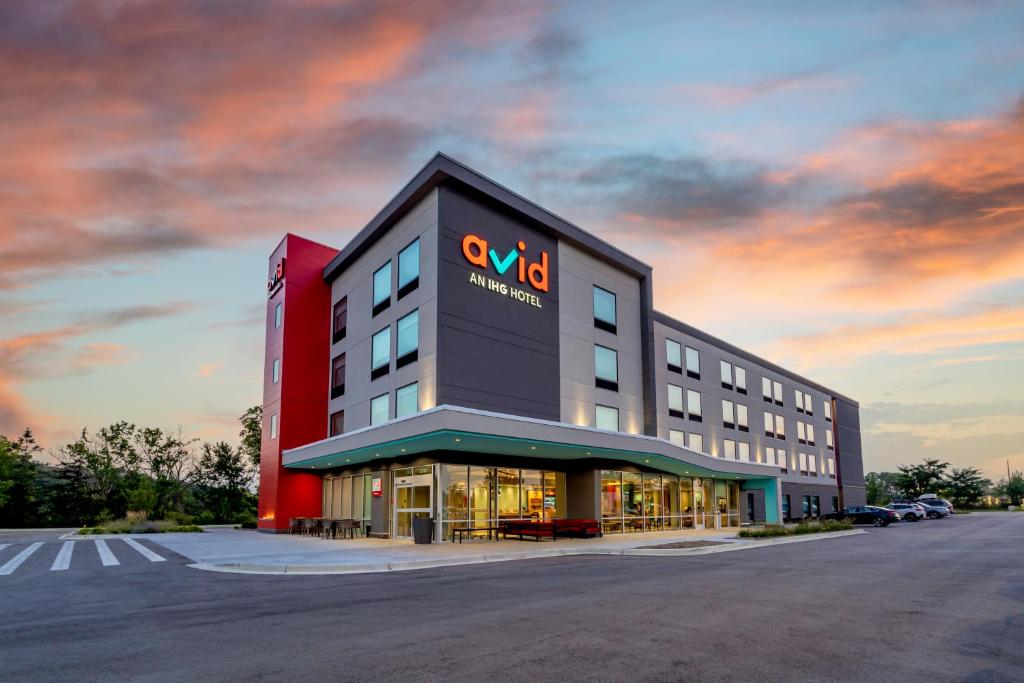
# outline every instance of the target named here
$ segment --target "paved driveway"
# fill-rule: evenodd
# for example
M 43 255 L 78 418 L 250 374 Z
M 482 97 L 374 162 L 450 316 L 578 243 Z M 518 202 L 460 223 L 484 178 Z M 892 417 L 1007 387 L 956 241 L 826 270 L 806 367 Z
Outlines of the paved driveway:
M 670 558 L 581 556 L 379 574 L 339 576 L 256 576 L 199 572 L 171 554 L 166 562 L 140 561 L 133 570 L 115 574 L 112 568 L 75 579 L 74 572 L 18 572 L 0 578 L 0 678 L 11 680 L 193 680 L 227 679 L 310 680 L 624 680 L 1021 681 L 1024 664 L 1024 514 L 995 513 L 896 526 L 846 538 L 703 556 Z

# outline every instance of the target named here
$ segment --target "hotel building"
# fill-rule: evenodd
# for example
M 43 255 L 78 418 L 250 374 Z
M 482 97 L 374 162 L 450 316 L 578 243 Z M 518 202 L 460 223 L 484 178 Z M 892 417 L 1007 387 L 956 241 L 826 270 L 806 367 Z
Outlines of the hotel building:
M 329 517 L 360 520 L 370 534 L 395 538 L 409 537 L 414 517 L 434 519 L 436 541 L 449 538 L 452 527 L 491 527 L 506 519 L 590 518 L 600 520 L 605 533 L 733 527 L 749 523 L 778 523 L 865 503 L 857 402 L 654 309 L 651 267 L 448 157 L 438 154 L 340 251 L 288 233 L 269 260 L 259 529 L 285 531 L 292 517 Z

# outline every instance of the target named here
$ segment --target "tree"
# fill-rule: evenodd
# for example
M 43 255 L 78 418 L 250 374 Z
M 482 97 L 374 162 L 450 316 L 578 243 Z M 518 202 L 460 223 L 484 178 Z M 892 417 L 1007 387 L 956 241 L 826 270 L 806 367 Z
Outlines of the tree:
M 884 472 L 876 473 L 872 472 L 865 475 L 865 486 L 867 503 L 871 505 L 884 506 L 891 502 L 897 494 L 895 483 L 899 475 L 889 472 Z
M 943 489 L 946 494 L 952 501 L 955 506 L 964 508 L 978 505 L 987 488 L 991 485 L 991 481 L 981 476 L 980 470 L 976 468 L 953 468 L 946 479 Z
M 201 500 L 215 522 L 233 522 L 238 516 L 248 516 L 252 514 L 252 495 L 248 488 L 253 484 L 254 474 L 250 461 L 245 457 L 240 449 L 236 451 L 224 441 L 212 444 L 204 443 L 198 465 L 196 480 Z
M 158 428 L 142 428 L 135 437 L 137 451 L 144 471 L 151 480 L 153 496 L 152 504 L 146 510 L 153 519 L 163 519 L 169 510 L 183 511 L 185 493 L 188 485 L 195 475 L 195 457 L 191 447 L 195 440 L 187 441 L 182 438 L 180 428 L 177 436 L 167 434 Z
M 26 429 L 22 436 L 15 442 L 0 434 L 0 527 L 16 527 L 27 526 L 37 521 L 37 507 L 36 466 L 32 457 L 42 449 L 37 445 L 30 429 Z
M 996 487 L 1000 494 L 1010 498 L 1010 504 L 1018 506 L 1024 504 L 1024 472 L 1016 471 L 1007 479 L 1001 480 Z
M 949 467 L 949 463 L 943 463 L 936 459 L 925 459 L 924 464 L 908 466 L 900 465 L 895 486 L 904 497 L 915 499 L 926 493 L 934 493 L 941 489 L 946 479 L 946 472 Z
M 243 455 L 254 467 L 258 471 L 260 464 L 260 459 L 263 415 L 262 406 L 255 406 L 250 408 L 239 418 L 242 428 L 239 434 L 241 440 L 239 449 Z

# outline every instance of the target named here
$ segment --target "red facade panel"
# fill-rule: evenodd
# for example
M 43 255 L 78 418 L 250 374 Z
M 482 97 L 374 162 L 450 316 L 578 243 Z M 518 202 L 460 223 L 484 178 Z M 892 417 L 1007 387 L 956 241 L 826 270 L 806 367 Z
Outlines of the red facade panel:
M 261 452 L 258 528 L 267 531 L 286 531 L 291 517 L 319 516 L 321 511 L 321 478 L 314 474 L 286 470 L 281 464 L 281 451 L 326 438 L 328 430 L 328 401 L 330 364 L 330 289 L 321 276 L 323 269 L 338 252 L 334 249 L 288 233 L 271 255 L 268 270 L 268 295 L 265 337 L 264 412 Z M 280 358 L 281 376 L 277 383 L 273 382 L 274 360 Z M 275 326 L 277 304 L 281 306 L 281 327 Z M 272 422 L 276 414 L 278 436 L 272 437 Z

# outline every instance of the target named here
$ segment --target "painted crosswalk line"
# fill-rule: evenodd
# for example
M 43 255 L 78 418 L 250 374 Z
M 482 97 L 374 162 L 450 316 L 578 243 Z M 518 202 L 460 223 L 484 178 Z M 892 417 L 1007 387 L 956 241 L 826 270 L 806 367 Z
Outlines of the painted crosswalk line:
M 125 538 L 124 541 L 151 562 L 161 562 L 166 560 L 163 557 L 154 552 L 133 539 L 129 538 Z
M 7 547 L 8 547 L 9 544 L 0 544 L 0 551 L 1 551 Z
M 75 544 L 75 541 L 66 541 L 61 548 L 53 562 L 50 571 L 61 571 L 69 569 L 71 559 Z
M 0 575 L 10 575 L 30 556 L 43 545 L 43 542 L 35 542 L 26 548 L 2 566 L 0 566 Z
M 120 563 L 110 549 L 105 540 L 100 539 L 94 541 L 103 566 L 112 566 L 119 565 Z

